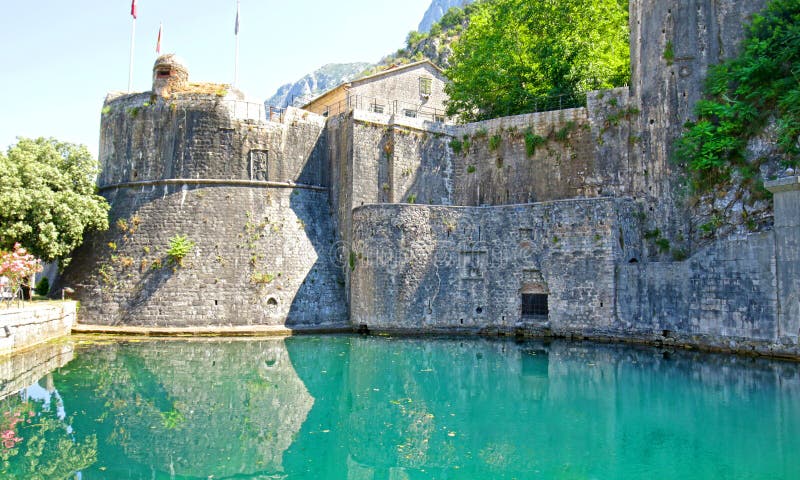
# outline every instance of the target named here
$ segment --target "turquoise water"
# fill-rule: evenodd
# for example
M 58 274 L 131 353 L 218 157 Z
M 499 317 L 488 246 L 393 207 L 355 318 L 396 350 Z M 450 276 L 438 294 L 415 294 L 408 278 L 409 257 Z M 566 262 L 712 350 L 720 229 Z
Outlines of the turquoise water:
M 347 479 L 351 480 L 472 479 L 800 479 L 800 364 L 581 343 L 517 343 L 510 341 L 391 338 L 338 336 L 240 341 L 155 341 L 76 345 L 73 359 L 29 387 L 0 401 L 0 455 L 4 463 L 1 478 L 62 478 L 101 479 Z

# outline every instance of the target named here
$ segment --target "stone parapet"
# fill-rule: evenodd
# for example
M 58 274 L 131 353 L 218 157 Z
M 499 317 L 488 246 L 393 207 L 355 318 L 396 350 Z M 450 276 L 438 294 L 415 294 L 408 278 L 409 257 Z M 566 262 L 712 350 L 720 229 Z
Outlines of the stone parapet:
M 21 307 L 0 308 L 0 356 L 26 349 L 35 345 L 69 334 L 76 319 L 76 302 L 70 301 L 52 301 L 54 302 L 28 303 Z

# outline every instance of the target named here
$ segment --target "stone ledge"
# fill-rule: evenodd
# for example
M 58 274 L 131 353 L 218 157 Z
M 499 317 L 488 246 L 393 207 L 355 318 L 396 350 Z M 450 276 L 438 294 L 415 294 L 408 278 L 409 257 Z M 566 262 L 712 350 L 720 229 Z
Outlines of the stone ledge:
M 282 182 L 233 179 L 161 179 L 159 180 L 153 180 L 129 182 L 125 182 L 100 186 L 99 191 L 109 190 L 123 188 L 135 188 L 148 186 L 169 185 L 190 185 L 213 186 L 249 187 L 260 188 L 290 188 L 305 189 L 317 191 L 327 192 L 329 188 L 320 186 Z
M 182 327 L 115 326 L 76 324 L 72 328 L 72 334 L 103 334 L 129 336 L 245 336 L 249 337 L 270 336 L 289 336 L 305 334 L 353 333 L 354 329 L 348 325 L 324 325 L 304 327 L 288 327 L 281 325 L 276 326 L 266 325 Z
M 625 334 L 620 332 L 585 330 L 563 330 L 555 331 L 548 328 L 538 328 L 530 326 L 520 327 L 450 327 L 428 328 L 386 328 L 365 326 L 360 328 L 359 332 L 367 332 L 372 335 L 408 337 L 430 337 L 434 336 L 449 337 L 474 336 L 493 337 L 507 337 L 545 339 L 563 339 L 580 342 L 584 341 L 598 343 L 639 345 L 668 350 L 683 349 L 703 352 L 732 354 L 753 357 L 765 357 L 800 362 L 800 345 L 788 345 L 731 337 L 671 333 L 668 338 L 657 332 L 638 331 Z
M 789 176 L 791 177 L 780 178 L 776 180 L 768 181 L 764 182 L 765 188 L 772 193 L 776 193 L 789 191 L 800 190 L 800 176 Z

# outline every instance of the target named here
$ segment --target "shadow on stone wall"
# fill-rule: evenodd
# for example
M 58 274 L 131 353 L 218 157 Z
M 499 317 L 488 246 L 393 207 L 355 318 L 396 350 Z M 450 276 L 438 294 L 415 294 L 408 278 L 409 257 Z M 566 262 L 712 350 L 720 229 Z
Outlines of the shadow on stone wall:
M 302 252 L 305 257 L 314 257 L 316 260 L 310 268 L 293 298 L 285 322 L 286 326 L 295 327 L 329 324 L 346 325 L 348 321 L 348 310 L 345 291 L 345 282 L 342 270 L 343 266 L 336 254 L 337 241 L 332 209 L 330 189 L 324 194 L 326 211 L 318 211 L 323 202 L 308 203 L 305 199 L 305 195 L 294 192 L 290 198 L 290 205 L 314 251 Z M 324 169 L 331 168 L 323 162 L 306 162 L 299 176 L 301 178 L 330 178 L 329 172 L 312 172 L 311 169 Z M 319 137 L 313 150 L 316 154 L 326 151 L 325 135 Z

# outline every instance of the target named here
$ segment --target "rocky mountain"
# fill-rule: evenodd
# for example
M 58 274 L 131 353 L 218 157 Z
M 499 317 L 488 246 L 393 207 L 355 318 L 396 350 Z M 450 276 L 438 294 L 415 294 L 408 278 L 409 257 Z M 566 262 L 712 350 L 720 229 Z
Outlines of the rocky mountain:
M 418 27 L 418 31 L 422 33 L 428 33 L 433 25 L 439 21 L 450 8 L 455 7 L 462 7 L 473 2 L 473 0 L 433 0 L 431 4 L 425 13 Z
M 269 106 L 284 107 L 292 104 L 296 105 L 339 85 L 358 77 L 364 70 L 372 65 L 368 63 L 348 63 L 344 64 L 328 64 L 305 76 L 293 83 L 282 85 L 273 96 L 264 103 Z

